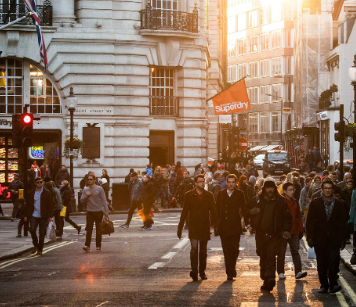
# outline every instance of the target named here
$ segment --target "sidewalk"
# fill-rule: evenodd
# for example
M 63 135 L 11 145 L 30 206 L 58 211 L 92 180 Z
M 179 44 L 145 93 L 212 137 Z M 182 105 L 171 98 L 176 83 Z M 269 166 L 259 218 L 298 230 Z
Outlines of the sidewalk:
M 356 265 L 352 265 L 351 266 L 350 261 L 353 251 L 353 246 L 352 244 L 348 244 L 342 252 L 341 250 L 341 261 L 344 263 L 345 267 L 355 275 L 356 275 Z M 352 243 L 352 238 L 351 241 Z

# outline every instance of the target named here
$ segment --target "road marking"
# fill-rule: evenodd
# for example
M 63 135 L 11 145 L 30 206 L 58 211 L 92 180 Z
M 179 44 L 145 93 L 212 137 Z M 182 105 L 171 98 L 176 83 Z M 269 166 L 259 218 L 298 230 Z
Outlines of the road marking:
M 189 241 L 189 238 L 184 238 L 178 242 L 173 248 L 174 249 L 180 249 L 184 247 Z
M 341 307 L 347 307 L 349 306 L 346 301 L 345 298 L 341 292 L 337 292 L 336 295 L 337 298 L 339 302 Z
M 339 276 L 339 281 L 340 281 L 342 285 L 348 293 L 353 302 L 356 304 L 356 295 L 355 293 L 344 278 L 341 276 Z
M 108 301 L 106 301 L 96 306 L 97 307 L 103 306 L 104 305 L 110 302 Z
M 155 263 L 148 268 L 149 269 L 157 269 L 159 267 L 165 266 L 163 265 L 166 263 L 162 262 L 157 262 Z
M 173 258 L 176 254 L 176 252 L 168 252 L 168 253 L 160 258 L 165 259 L 169 259 Z

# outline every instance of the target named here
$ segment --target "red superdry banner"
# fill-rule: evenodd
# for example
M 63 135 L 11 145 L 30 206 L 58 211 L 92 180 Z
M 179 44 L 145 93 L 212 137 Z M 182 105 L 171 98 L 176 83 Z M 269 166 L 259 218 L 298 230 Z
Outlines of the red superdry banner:
M 244 78 L 236 83 L 226 90 L 217 95 L 212 98 L 214 109 L 216 115 L 220 115 L 250 110 L 251 108 L 246 86 Z

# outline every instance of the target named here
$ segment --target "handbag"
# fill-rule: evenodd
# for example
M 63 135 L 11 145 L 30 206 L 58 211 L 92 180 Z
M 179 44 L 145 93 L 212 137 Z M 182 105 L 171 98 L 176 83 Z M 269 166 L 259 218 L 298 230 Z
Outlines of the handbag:
M 60 212 L 60 216 L 65 217 L 66 216 L 66 212 L 67 208 L 66 206 L 63 206 Z
M 51 240 L 51 241 L 55 241 L 56 239 L 56 230 L 54 226 L 54 222 L 52 221 L 50 221 L 47 228 L 46 233 L 47 238 Z
M 107 234 L 109 235 L 114 232 L 114 226 L 112 221 L 110 221 L 108 217 L 104 217 L 103 221 L 98 225 L 101 231 L 101 234 Z
M 308 252 L 308 259 L 316 259 L 316 255 L 315 253 L 314 246 L 313 248 L 309 247 Z

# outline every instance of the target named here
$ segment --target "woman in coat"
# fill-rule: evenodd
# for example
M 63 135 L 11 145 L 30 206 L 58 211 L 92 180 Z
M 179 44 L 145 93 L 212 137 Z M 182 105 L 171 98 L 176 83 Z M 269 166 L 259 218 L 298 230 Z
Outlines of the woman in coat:
M 69 182 L 67 180 L 63 180 L 61 186 L 62 186 L 61 191 L 62 203 L 66 208 L 66 215 L 64 219 L 64 220 L 72 225 L 78 232 L 79 235 L 81 228 L 81 226 L 78 226 L 74 221 L 70 219 L 71 207 L 71 198 L 72 192 L 69 186 Z M 64 226 L 64 221 L 63 224 Z

